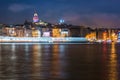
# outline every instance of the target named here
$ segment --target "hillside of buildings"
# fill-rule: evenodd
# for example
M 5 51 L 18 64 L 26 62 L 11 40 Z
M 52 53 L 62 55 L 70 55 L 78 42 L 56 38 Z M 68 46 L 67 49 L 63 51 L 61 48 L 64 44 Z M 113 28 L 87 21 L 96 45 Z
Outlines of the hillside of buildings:
M 75 25 L 65 24 L 64 20 L 59 20 L 61 21 L 57 24 L 53 24 L 39 20 L 39 18 L 37 14 L 38 13 L 35 13 L 33 18 L 33 22 L 30 22 L 26 20 L 25 21 L 23 24 L 8 25 L 4 24 L 0 24 L 0 36 L 18 37 L 84 37 L 86 38 L 90 41 L 101 40 L 110 40 L 115 41 L 119 39 L 120 39 L 120 29 L 118 28 L 94 28 L 83 26 L 79 26 Z

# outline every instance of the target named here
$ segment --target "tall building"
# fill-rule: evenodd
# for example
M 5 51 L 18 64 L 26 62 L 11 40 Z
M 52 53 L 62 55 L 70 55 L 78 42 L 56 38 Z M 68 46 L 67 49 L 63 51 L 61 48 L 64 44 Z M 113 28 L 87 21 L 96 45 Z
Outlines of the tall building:
M 33 17 L 33 21 L 34 23 L 39 22 L 39 18 L 37 13 L 35 12 Z

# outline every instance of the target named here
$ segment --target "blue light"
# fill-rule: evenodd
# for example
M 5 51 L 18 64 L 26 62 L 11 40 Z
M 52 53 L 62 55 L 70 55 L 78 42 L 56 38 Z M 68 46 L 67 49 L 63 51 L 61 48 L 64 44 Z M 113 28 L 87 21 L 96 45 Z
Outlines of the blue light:
M 65 22 L 63 19 L 60 19 L 59 22 L 61 24 Z

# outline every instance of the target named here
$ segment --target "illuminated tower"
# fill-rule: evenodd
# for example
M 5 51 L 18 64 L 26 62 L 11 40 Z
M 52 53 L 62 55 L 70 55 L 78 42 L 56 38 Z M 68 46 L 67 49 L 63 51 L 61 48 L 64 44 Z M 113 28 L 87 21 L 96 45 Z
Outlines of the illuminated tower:
M 59 24 L 63 24 L 65 22 L 64 19 L 60 19 L 59 22 Z
M 37 13 L 35 12 L 33 17 L 33 21 L 34 23 L 39 22 L 39 18 Z

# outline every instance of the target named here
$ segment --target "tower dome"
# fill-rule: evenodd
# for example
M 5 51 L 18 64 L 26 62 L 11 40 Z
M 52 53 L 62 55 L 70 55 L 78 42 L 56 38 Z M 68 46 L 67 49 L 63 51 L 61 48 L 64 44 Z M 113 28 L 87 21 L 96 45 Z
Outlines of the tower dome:
M 39 22 L 39 18 L 37 13 L 35 12 L 33 17 L 33 21 L 34 23 Z

